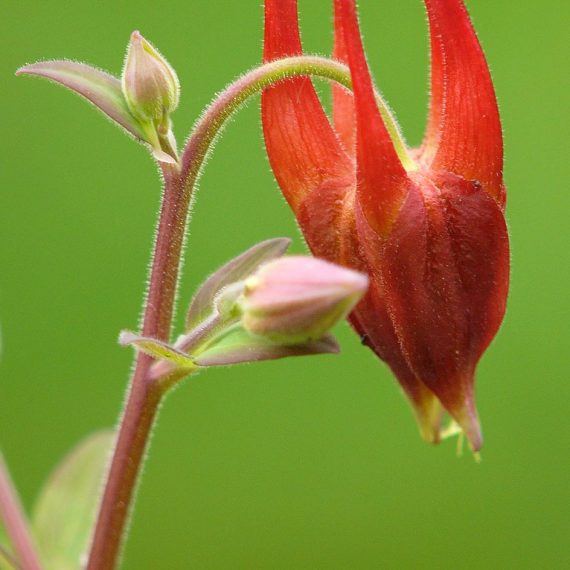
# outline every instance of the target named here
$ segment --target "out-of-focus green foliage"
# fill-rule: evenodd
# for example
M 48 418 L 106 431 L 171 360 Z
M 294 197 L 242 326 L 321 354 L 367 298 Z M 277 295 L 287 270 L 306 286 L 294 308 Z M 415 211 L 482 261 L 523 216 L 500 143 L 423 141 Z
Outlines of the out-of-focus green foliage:
M 10 546 L 9 541 L 4 528 L 1 522 L 0 523 L 0 570 L 13 570 L 8 559 L 6 559 L 5 555 L 11 556 L 12 550 Z
M 37 499 L 32 516 L 32 525 L 34 536 L 46 568 L 56 570 L 79 570 L 84 567 L 85 558 L 92 535 L 94 522 L 101 494 L 104 476 L 112 451 L 114 431 L 101 431 L 85 439 L 67 455 L 47 479 Z

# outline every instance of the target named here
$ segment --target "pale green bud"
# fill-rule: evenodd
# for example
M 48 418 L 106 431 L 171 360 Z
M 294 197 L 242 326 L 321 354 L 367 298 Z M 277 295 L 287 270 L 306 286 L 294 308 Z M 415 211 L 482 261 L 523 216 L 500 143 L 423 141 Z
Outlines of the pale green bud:
M 135 31 L 131 36 L 122 77 L 122 90 L 131 113 L 142 123 L 151 123 L 167 132 L 169 127 L 169 114 L 175 110 L 178 104 L 180 87 L 176 73 L 166 60 L 139 32 Z
M 246 281 L 243 295 L 239 302 L 242 313 L 242 325 L 248 332 L 265 337 L 283 344 L 298 344 L 322 338 L 337 322 L 348 314 L 364 294 L 368 286 L 368 277 L 363 274 L 313 257 L 291 256 L 273 260 L 264 265 Z

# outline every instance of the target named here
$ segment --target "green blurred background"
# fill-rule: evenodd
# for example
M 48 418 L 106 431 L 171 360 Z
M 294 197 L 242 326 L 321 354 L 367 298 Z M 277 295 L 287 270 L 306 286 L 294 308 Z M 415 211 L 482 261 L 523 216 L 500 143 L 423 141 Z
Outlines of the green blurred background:
M 509 0 L 467 2 L 492 69 L 504 121 L 509 224 L 512 236 L 512 288 L 506 322 L 478 369 L 478 399 L 486 440 L 482 464 L 456 456 L 453 441 L 434 448 L 420 441 L 409 407 L 385 366 L 364 349 L 345 324 L 337 329 L 344 350 L 340 356 L 297 359 L 209 371 L 182 385 L 164 405 L 154 436 L 124 557 L 124 569 L 408 569 L 567 568 L 570 564 L 568 320 L 569 232 L 568 154 L 567 1 L 518 4 Z M 173 118 L 181 141 L 202 109 L 225 84 L 260 60 L 262 31 L 262 1 L 79 2 L 3 0 L 1 24 L 0 318 L 4 348 L 0 368 L 0 442 L 27 506 L 31 505 L 42 481 L 66 451 L 89 432 L 116 423 L 133 354 L 115 343 L 119 329 L 137 327 L 159 194 L 159 176 L 147 154 L 78 98 L 46 82 L 13 76 L 17 66 L 40 59 L 73 57 L 119 73 L 130 31 L 138 29 L 160 48 L 177 70 L 182 84 L 181 106 Z M 257 99 L 230 125 L 206 168 L 194 210 L 183 278 L 180 316 L 195 286 L 212 270 L 253 243 L 272 236 L 293 236 L 297 252 L 304 247 L 293 219 L 273 180 L 262 145 Z M 418 0 L 361 0 L 361 21 L 375 78 L 396 112 L 411 145 L 421 140 L 427 102 L 427 36 L 422 3 Z M 305 46 L 309 52 L 328 53 L 331 43 L 331 9 L 328 1 L 300 1 Z

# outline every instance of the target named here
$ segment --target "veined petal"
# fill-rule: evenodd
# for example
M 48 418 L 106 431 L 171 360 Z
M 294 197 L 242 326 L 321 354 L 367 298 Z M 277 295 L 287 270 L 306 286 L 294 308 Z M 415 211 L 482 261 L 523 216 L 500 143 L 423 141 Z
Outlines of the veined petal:
M 353 84 L 357 127 L 357 196 L 366 217 L 371 226 L 382 235 L 387 234 L 396 217 L 408 187 L 408 178 L 405 170 L 398 157 L 392 141 L 380 114 L 376 101 L 374 91 L 361 40 L 354 0 L 335 0 L 335 7 L 344 35 Z
M 278 182 L 286 198 L 294 210 L 312 190 L 321 186 L 329 180 L 350 176 L 353 169 L 351 160 L 343 149 L 326 116 L 310 80 L 306 78 L 296 78 L 265 90 L 262 96 L 262 118 L 265 141 L 270 162 Z M 281 57 L 303 54 L 298 28 L 296 0 L 266 0 L 265 5 L 264 61 L 268 61 Z
M 363 344 L 369 347 L 375 354 L 389 365 L 412 405 L 418 424 L 420 432 L 424 440 L 431 443 L 438 443 L 440 438 L 443 409 L 439 401 L 432 391 L 418 379 L 407 363 L 393 326 L 388 315 L 384 292 L 376 279 L 372 279 L 368 293 L 350 316 L 349 321 L 360 336 Z M 372 244 L 377 240 L 371 239 Z
M 486 192 L 503 206 L 505 197 L 502 177 L 503 161 L 503 149 L 501 125 L 494 89 L 486 61 L 465 7 L 461 0 L 425 0 L 429 19 L 431 51 L 431 98 L 429 122 L 422 149 L 422 161 L 434 169 L 450 171 L 467 179 L 479 181 Z
M 356 147 L 356 121 L 354 109 L 354 99 L 352 93 L 338 84 L 334 83 L 332 87 L 332 97 L 333 119 L 335 129 L 346 151 L 352 156 L 354 156 Z M 348 65 L 348 55 L 342 27 L 342 21 L 337 9 L 335 9 L 334 24 L 334 42 L 333 57 L 338 60 Z

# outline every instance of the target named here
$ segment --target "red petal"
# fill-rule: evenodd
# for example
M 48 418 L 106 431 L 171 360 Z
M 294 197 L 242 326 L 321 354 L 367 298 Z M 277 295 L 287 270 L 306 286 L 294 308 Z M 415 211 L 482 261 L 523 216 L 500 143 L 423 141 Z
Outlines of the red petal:
M 397 214 L 405 195 L 408 181 L 405 169 L 400 162 L 391 139 L 379 112 L 360 36 L 354 0 L 335 0 L 335 8 L 343 30 L 353 83 L 357 126 L 357 193 L 358 199 L 369 222 L 378 232 L 385 235 L 389 230 Z
M 462 0 L 425 0 L 429 18 L 431 45 L 431 90 L 432 96 L 428 127 L 423 145 L 422 160 L 429 162 L 432 168 L 450 171 L 467 179 L 479 181 L 485 190 L 500 203 L 504 203 L 504 189 L 502 180 L 503 152 L 501 125 L 493 86 L 484 55 Z
M 353 156 L 355 152 L 356 138 L 356 121 L 354 109 L 354 99 L 352 93 L 347 90 L 343 87 L 335 83 L 332 85 L 332 102 L 334 126 L 337 133 L 348 153 Z M 335 27 L 333 57 L 339 61 L 348 64 L 348 55 L 344 38 L 344 33 L 342 29 L 342 23 L 339 12 L 336 8 L 334 21 Z
M 403 354 L 394 329 L 387 311 L 383 289 L 376 280 L 372 279 L 368 293 L 352 313 L 349 320 L 356 331 L 361 337 L 363 343 L 371 348 L 377 356 L 388 364 L 405 392 L 411 403 L 418 422 L 420 432 L 425 441 L 432 443 L 436 443 L 440 441 L 442 413 L 442 406 L 432 391 L 419 380 L 409 366 Z
M 278 182 L 287 200 L 295 210 L 310 191 L 333 179 L 350 176 L 353 166 L 332 128 L 309 78 L 295 78 L 264 91 L 262 98 L 262 118 L 265 141 L 270 162 Z M 265 23 L 264 60 L 269 61 L 275 58 L 303 54 L 298 28 L 296 0 L 265 0 Z

